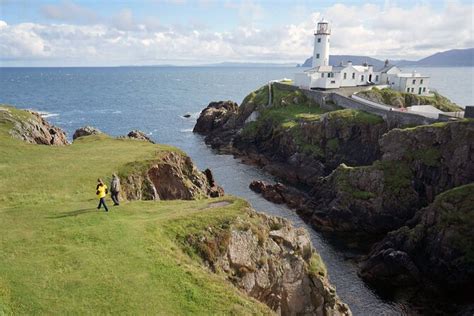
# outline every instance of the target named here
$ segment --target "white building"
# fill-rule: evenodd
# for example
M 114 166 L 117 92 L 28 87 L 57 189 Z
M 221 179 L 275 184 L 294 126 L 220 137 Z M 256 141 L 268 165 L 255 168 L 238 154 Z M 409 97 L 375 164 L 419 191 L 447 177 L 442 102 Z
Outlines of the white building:
M 429 94 L 428 83 L 429 85 L 429 77 L 421 75 L 415 72 L 411 73 L 402 73 L 400 69 L 395 66 L 390 66 L 387 64 L 381 69 L 375 69 L 370 65 L 354 65 L 349 61 L 345 64 L 334 66 L 329 66 L 329 51 L 331 30 L 327 21 L 323 20 L 317 24 L 317 29 L 315 33 L 312 68 L 302 73 L 295 74 L 295 85 L 306 88 L 315 89 L 325 89 L 374 85 L 388 86 L 393 89 L 400 91 L 425 95 Z

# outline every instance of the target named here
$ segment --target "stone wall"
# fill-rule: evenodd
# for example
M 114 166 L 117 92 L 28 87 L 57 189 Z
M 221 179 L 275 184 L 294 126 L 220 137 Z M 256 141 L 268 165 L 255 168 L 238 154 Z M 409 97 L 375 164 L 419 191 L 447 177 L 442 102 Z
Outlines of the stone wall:
M 281 90 L 292 91 L 300 90 L 303 94 L 312 99 L 321 106 L 321 108 L 328 110 L 334 110 L 338 107 L 342 108 L 359 110 L 371 113 L 380 116 L 392 127 L 412 125 L 425 125 L 440 121 L 441 120 L 426 117 L 418 114 L 390 110 L 390 108 L 385 109 L 381 107 L 372 106 L 366 103 L 342 95 L 331 91 L 313 90 L 299 88 L 297 86 L 276 82 L 272 84 Z

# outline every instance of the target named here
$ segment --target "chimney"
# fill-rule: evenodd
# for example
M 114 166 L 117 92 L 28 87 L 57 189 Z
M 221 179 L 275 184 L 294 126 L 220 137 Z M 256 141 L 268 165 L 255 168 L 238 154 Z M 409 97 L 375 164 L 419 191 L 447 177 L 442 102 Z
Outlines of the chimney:
M 347 66 L 352 66 L 352 61 L 348 61 L 347 64 Z

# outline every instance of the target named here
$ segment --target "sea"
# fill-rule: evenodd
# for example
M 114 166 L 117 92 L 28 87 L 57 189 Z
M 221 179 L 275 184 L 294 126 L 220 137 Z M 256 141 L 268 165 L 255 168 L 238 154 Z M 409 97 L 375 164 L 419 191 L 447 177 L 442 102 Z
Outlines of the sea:
M 273 181 L 272 177 L 253 166 L 246 165 L 228 155 L 219 155 L 208 147 L 201 136 L 192 133 L 192 129 L 201 110 L 211 101 L 232 100 L 240 103 L 248 93 L 274 79 L 290 78 L 303 69 L 289 67 L 105 67 L 101 68 L 0 68 L 0 104 L 9 104 L 21 108 L 39 111 L 52 123 L 64 129 L 70 137 L 77 128 L 87 125 L 94 126 L 111 135 L 123 135 L 134 129 L 141 129 L 157 142 L 176 146 L 187 152 L 200 169 L 211 168 L 217 181 L 227 193 L 247 199 L 257 211 L 290 219 L 294 225 L 306 228 L 310 233 L 313 244 L 325 262 L 331 283 L 337 288 L 337 292 L 343 301 L 348 303 L 354 315 L 400 315 L 412 313 L 402 299 L 388 298 L 379 294 L 357 276 L 357 267 L 347 249 L 326 238 L 306 224 L 291 210 L 286 207 L 268 202 L 248 188 L 250 182 L 254 180 Z M 411 69 L 431 76 L 431 87 L 462 106 L 474 105 L 474 68 L 418 68 Z M 114 151 L 102 159 L 113 159 Z M 184 114 L 191 114 L 190 118 L 185 118 Z M 77 157 L 79 164 L 82 157 Z

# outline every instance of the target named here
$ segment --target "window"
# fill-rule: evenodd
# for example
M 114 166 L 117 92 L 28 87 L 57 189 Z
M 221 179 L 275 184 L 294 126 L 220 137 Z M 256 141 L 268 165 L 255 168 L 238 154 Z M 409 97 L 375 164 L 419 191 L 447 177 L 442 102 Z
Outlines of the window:
M 324 78 L 324 73 L 321 73 L 321 78 Z
M 421 79 L 420 82 L 420 84 L 423 84 L 423 79 Z
M 332 82 L 331 80 L 331 84 L 335 84 L 337 82 L 333 80 Z
M 411 92 L 413 93 L 414 92 L 414 88 L 411 88 Z
M 321 38 L 318 38 L 317 41 L 319 44 L 321 42 Z
M 343 78 L 344 80 L 347 79 L 347 73 L 343 73 Z
M 407 88 L 407 92 L 409 93 L 410 92 L 410 88 Z
M 316 54 L 316 58 L 319 59 L 320 58 L 320 54 Z
M 361 82 L 365 81 L 364 80 L 364 75 L 362 75 L 361 78 Z
M 416 80 L 415 78 L 412 82 L 412 84 L 416 84 Z
M 355 79 L 355 73 L 352 73 L 352 79 Z
M 426 92 L 426 87 L 423 87 L 423 92 Z
M 375 80 L 376 82 L 379 81 L 379 75 L 376 75 Z

